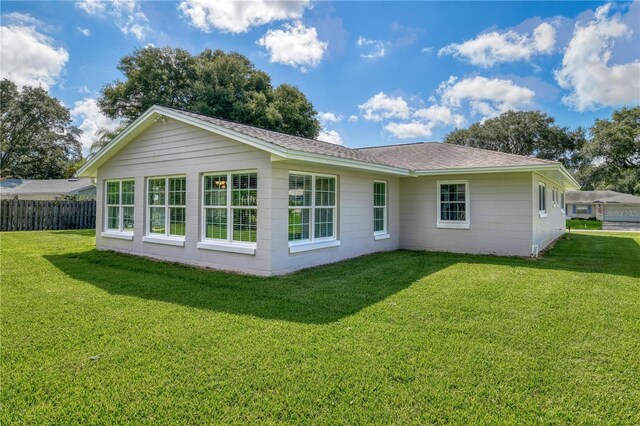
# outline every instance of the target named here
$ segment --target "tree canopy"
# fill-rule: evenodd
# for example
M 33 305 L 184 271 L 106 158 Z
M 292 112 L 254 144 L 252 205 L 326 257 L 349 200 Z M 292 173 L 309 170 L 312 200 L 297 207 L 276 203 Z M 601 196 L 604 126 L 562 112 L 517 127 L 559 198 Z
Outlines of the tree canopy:
M 597 119 L 590 131 L 591 139 L 584 147 L 582 154 L 586 160 L 583 166 L 578 170 L 577 175 L 584 189 L 606 189 L 640 195 L 640 105 L 632 108 L 624 108 L 614 111 L 611 119 Z
M 82 158 L 82 147 L 78 139 L 81 130 L 71 124 L 71 113 L 58 99 L 51 97 L 43 88 L 26 86 L 19 90 L 13 82 L 3 79 L 0 83 L 0 160 L 2 177 L 37 179 L 67 178 L 71 166 Z
M 176 48 L 144 47 L 121 59 L 118 68 L 125 78 L 103 87 L 99 105 L 103 113 L 112 118 L 121 117 L 131 121 L 152 105 L 157 104 L 178 108 L 304 137 L 314 138 L 318 136 L 321 127 L 314 107 L 301 91 L 293 86 L 284 84 L 274 88 L 269 75 L 255 67 L 251 61 L 239 53 L 226 53 L 220 50 L 206 50 L 195 56 L 184 50 Z
M 469 128 L 454 130 L 445 137 L 444 142 L 485 149 L 552 160 L 561 162 L 571 169 L 577 168 L 581 159 L 577 154 L 586 141 L 585 131 L 580 128 L 573 130 L 555 125 L 555 119 L 540 111 L 508 111 L 495 118 L 472 124 Z

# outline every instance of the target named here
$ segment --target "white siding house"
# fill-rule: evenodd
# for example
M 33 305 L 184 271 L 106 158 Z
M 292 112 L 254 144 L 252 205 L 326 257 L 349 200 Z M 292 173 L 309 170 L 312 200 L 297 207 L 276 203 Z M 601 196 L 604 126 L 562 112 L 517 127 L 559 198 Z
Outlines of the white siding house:
M 265 130 L 154 105 L 81 168 L 78 175 L 97 178 L 97 249 L 124 252 L 153 258 L 258 275 L 276 275 L 379 251 L 409 249 L 527 256 L 541 250 L 564 233 L 561 193 L 578 185 L 560 164 L 531 158 L 436 143 L 400 145 L 379 148 L 353 149 Z M 540 205 L 541 184 L 544 188 L 544 210 Z

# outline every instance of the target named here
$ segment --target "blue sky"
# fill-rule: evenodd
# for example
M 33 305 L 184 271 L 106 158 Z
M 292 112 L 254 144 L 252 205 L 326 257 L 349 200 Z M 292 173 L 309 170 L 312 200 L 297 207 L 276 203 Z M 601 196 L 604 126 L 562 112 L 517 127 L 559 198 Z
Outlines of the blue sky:
M 121 77 L 116 67 L 121 57 L 144 45 L 182 47 L 195 54 L 206 48 L 238 51 L 250 58 L 259 68 L 271 74 L 274 84 L 289 83 L 298 86 L 322 114 L 324 129 L 322 138 L 354 147 L 442 139 L 449 131 L 496 115 L 508 109 L 542 109 L 565 127 L 590 126 L 596 118 L 607 118 L 616 107 L 640 104 L 640 2 L 320 2 L 297 1 L 281 2 L 248 1 L 236 3 L 189 0 L 178 2 L 133 1 L 91 2 L 2 2 L 2 76 L 23 84 L 40 84 L 72 109 L 76 122 L 86 132 L 82 142 L 88 145 L 98 127 L 113 127 L 115 123 L 100 115 L 94 102 L 103 86 Z

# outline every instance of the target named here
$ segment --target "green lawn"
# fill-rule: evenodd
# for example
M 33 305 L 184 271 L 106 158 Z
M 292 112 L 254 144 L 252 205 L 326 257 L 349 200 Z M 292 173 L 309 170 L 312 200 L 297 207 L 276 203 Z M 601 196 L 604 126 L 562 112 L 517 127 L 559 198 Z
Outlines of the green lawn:
M 436 424 L 640 424 L 640 234 L 577 233 L 561 241 L 540 260 L 401 251 L 374 255 L 277 278 L 256 278 L 197 269 L 94 250 L 93 231 L 1 233 L 2 263 L 1 304 L 1 424 L 197 423 Z
M 569 227 L 573 230 L 579 230 L 583 229 L 590 230 L 602 230 L 602 221 L 594 220 L 567 219 L 566 222 L 566 227 L 569 228 Z

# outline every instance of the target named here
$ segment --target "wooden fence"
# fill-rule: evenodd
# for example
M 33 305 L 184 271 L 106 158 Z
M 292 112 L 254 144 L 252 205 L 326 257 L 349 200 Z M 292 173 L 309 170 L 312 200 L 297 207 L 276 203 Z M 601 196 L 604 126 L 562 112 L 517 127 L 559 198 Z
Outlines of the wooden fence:
M 36 200 L 0 200 L 0 231 L 50 230 L 95 228 L 96 212 L 96 201 L 68 201 L 58 200 L 54 201 Z

